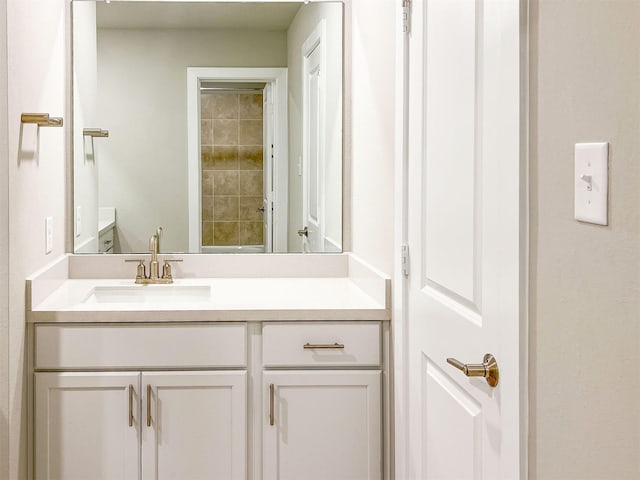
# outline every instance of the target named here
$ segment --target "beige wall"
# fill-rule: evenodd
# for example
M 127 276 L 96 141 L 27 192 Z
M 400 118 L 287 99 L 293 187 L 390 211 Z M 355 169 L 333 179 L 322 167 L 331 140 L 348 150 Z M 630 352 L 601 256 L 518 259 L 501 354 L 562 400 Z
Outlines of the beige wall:
M 0 0 L 0 478 L 9 478 L 9 431 L 8 427 L 9 409 L 9 361 L 9 304 L 9 249 L 8 238 L 9 212 L 8 179 L 9 165 L 8 154 L 7 107 L 7 66 L 6 57 L 7 53 L 6 20 L 6 0 Z
M 395 36 L 396 28 L 395 3 L 388 0 L 352 0 L 352 9 L 352 164 L 351 169 L 352 251 L 369 263 L 390 276 L 393 271 L 393 255 L 394 209 L 393 192 L 394 144 Z
M 640 2 L 636 0 L 532 0 L 531 7 L 531 271 L 530 318 L 530 480 L 619 480 L 640 478 L 640 376 L 636 370 L 640 360 Z M 609 227 L 576 222 L 573 218 L 573 147 L 576 142 L 610 141 L 610 180 Z
M 74 166 L 73 170 L 74 182 L 73 188 L 74 198 L 74 208 L 81 207 L 81 220 L 80 231 L 76 230 L 74 224 L 74 253 L 94 253 L 98 251 L 98 163 L 101 159 L 99 153 L 105 139 L 87 137 L 83 136 L 83 128 L 95 128 L 101 126 L 96 122 L 97 86 L 97 38 L 95 26 L 96 14 L 96 4 L 92 2 L 75 2 L 73 8 L 73 24 L 74 77 L 73 81 L 74 93 L 73 98 L 74 120 Z M 74 221 L 78 210 L 74 210 Z
M 127 30 L 101 29 L 98 33 L 98 106 L 100 127 L 110 129 L 110 137 L 100 144 L 99 174 L 100 207 L 116 207 L 118 242 L 123 251 L 147 252 L 149 237 L 160 224 L 164 229 L 162 245 L 163 251 L 188 251 L 187 162 L 187 102 L 186 67 L 286 67 L 286 33 L 236 30 Z
M 9 474 L 8 479 L 25 478 L 27 467 L 25 345 L 25 278 L 64 253 L 65 211 L 65 128 L 38 128 L 34 125 L 20 125 L 21 112 L 47 112 L 55 116 L 63 115 L 66 107 L 65 72 L 66 57 L 65 0 L 8 0 L 7 6 L 8 122 L 9 235 L 9 357 L 8 361 L 9 407 Z M 53 216 L 54 246 L 52 253 L 45 255 L 44 226 L 46 216 Z

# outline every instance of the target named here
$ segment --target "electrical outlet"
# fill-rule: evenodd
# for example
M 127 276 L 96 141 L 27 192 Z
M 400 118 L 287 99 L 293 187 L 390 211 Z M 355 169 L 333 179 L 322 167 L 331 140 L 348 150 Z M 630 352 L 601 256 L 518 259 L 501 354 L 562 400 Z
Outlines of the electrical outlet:
M 82 208 L 81 206 L 77 206 L 75 210 L 75 236 L 78 237 L 81 235 L 82 231 Z
M 48 254 L 52 252 L 53 248 L 53 217 L 46 217 L 45 221 L 46 243 L 45 253 Z

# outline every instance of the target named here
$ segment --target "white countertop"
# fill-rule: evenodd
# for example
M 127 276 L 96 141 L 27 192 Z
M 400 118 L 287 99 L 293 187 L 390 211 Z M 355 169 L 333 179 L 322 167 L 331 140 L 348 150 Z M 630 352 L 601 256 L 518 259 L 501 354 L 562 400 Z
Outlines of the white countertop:
M 100 207 L 98 212 L 98 231 L 99 235 L 104 233 L 111 228 L 115 227 L 116 221 L 116 209 L 113 207 Z
M 188 301 L 172 300 L 170 295 L 157 297 L 157 289 L 163 289 L 164 285 L 135 285 L 133 278 L 67 278 L 48 288 L 47 294 L 31 293 L 35 282 L 51 282 L 45 273 L 30 280 L 27 322 L 97 322 L 238 321 L 315 320 L 390 320 L 389 294 L 390 282 L 384 278 L 368 277 L 356 266 L 351 270 L 361 274 L 355 276 L 301 277 L 255 277 L 177 278 L 173 284 L 179 288 L 191 286 L 209 286 L 210 292 L 206 297 Z M 127 299 L 121 302 L 118 298 L 102 303 L 94 301 L 90 298 L 96 287 L 103 289 L 122 287 L 128 289 L 156 289 L 156 301 Z M 369 288 L 373 279 L 378 285 L 374 288 Z

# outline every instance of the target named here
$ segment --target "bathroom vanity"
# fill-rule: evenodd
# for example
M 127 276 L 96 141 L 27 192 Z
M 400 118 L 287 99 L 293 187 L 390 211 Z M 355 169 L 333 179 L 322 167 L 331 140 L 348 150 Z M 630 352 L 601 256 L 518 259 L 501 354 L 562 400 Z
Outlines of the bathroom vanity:
M 184 479 L 390 479 L 389 280 L 350 254 L 263 256 L 255 255 L 215 256 L 187 255 L 174 268 L 175 283 L 168 285 L 134 285 L 134 264 L 124 262 L 124 256 L 68 256 L 28 280 L 30 367 L 33 372 L 32 425 L 33 478 Z M 101 279 L 90 278 L 99 270 Z

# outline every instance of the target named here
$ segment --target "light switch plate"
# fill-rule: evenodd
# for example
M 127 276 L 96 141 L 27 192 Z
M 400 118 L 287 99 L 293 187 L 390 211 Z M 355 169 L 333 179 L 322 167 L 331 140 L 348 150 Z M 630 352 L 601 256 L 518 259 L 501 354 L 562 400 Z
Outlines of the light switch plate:
M 603 142 L 599 143 L 575 143 L 574 159 L 575 163 L 574 180 L 575 197 L 574 212 L 575 220 L 602 225 L 607 225 L 608 219 L 608 143 Z
M 52 252 L 53 248 L 53 217 L 46 217 L 45 222 L 46 245 L 45 253 L 48 254 Z

